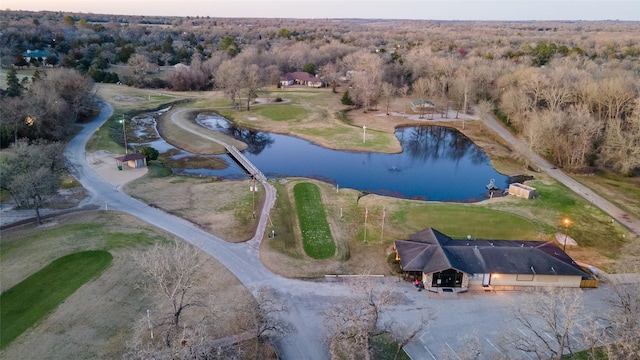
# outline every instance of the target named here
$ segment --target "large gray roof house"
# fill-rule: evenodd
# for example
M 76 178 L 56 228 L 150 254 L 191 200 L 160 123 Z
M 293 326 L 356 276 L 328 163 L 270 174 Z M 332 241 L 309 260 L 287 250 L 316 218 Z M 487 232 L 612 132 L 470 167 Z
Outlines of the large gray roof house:
M 525 240 L 456 240 L 432 228 L 428 228 L 410 236 L 408 240 L 395 240 L 395 248 L 403 270 L 406 274 L 420 279 L 426 289 L 437 292 L 444 291 L 462 292 L 474 287 L 497 290 L 515 290 L 524 287 L 581 287 L 582 281 L 590 279 L 590 275 L 586 272 L 568 255 L 558 246 L 552 242 Z

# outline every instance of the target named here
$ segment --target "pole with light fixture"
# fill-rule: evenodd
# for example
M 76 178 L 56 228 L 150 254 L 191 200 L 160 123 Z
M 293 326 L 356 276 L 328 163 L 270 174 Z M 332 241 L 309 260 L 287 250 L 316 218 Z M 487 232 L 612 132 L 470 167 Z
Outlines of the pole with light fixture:
M 124 143 L 125 149 L 125 154 L 128 154 L 127 138 L 126 135 L 125 121 L 124 114 L 122 118 L 120 121 L 121 124 L 122 122 L 123 130 Z
M 567 252 L 566 251 L 566 245 L 568 237 L 568 228 L 570 224 L 570 220 L 569 218 L 565 218 L 563 219 L 563 223 L 565 226 L 565 235 L 563 247 L 563 251 Z

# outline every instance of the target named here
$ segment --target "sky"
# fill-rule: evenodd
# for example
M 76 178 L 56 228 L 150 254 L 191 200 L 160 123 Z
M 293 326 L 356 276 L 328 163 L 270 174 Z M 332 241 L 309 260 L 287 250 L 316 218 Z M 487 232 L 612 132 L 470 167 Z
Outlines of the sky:
M 458 20 L 609 20 L 640 21 L 640 0 L 450 0 L 329 0 L 325 1 L 317 0 L 0 0 L 0 8 L 4 9 L 37 11 L 41 10 L 105 14 L 184 16 L 287 18 L 334 18 Z

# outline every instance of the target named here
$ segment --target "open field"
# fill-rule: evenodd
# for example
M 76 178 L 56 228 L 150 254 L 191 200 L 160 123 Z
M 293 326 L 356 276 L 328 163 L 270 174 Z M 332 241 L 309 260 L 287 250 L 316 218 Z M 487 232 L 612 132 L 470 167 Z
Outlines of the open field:
M 0 342 L 0 349 L 4 348 L 27 329 L 35 324 L 45 315 L 54 309 L 69 296 L 86 283 L 101 274 L 111 263 L 113 258 L 109 252 L 95 250 L 75 253 L 61 257 L 13 287 L 3 292 L 0 298 L 2 302 L 0 331 L 2 335 Z
M 105 250 L 113 254 L 113 264 L 97 278 L 81 287 L 54 310 L 19 337 L 0 353 L 2 359 L 24 359 L 47 358 L 65 359 L 76 358 L 109 359 L 120 358 L 125 350 L 125 342 L 130 340 L 134 324 L 146 314 L 146 309 L 151 309 L 152 314 L 162 305 L 160 298 L 150 296 L 139 286 L 143 271 L 133 262 L 133 255 L 142 251 L 153 243 L 172 241 L 173 237 L 130 216 L 115 212 L 94 211 L 60 216 L 41 227 L 29 225 L 2 231 L 0 242 L 0 290 L 5 291 L 58 258 L 75 252 L 89 250 Z M 204 256 L 204 274 L 217 274 L 207 278 L 207 287 L 211 293 L 216 293 L 217 319 L 214 335 L 220 337 L 235 333 L 233 318 L 236 307 L 254 301 L 252 296 L 225 267 L 208 256 Z
M 581 246 L 567 251 L 576 258 L 607 269 L 616 261 L 625 245 L 625 230 L 597 209 L 543 174 L 526 169 L 526 162 L 479 122 L 466 120 L 458 119 L 418 120 L 416 116 L 402 115 L 407 110 L 403 98 L 392 101 L 390 115 L 374 111 L 350 110 L 339 103 L 339 95 L 327 89 L 315 90 L 306 89 L 278 90 L 264 90 L 260 95 L 269 102 L 280 96 L 288 102 L 252 106 L 252 111 L 238 111 L 225 107 L 215 110 L 243 126 L 295 135 L 334 148 L 356 150 L 371 150 L 362 147 L 362 123 L 367 125 L 367 143 L 375 143 L 375 151 L 394 152 L 399 144 L 392 133 L 397 126 L 430 124 L 456 127 L 487 152 L 495 168 L 508 175 L 526 174 L 534 176 L 536 180 L 528 184 L 538 188 L 539 199 L 527 201 L 510 197 L 494 199 L 476 204 L 449 204 L 416 202 L 368 195 L 360 200 L 360 205 L 372 199 L 378 199 L 369 205 L 371 216 L 380 216 L 383 207 L 387 210 L 383 244 L 373 245 L 372 240 L 381 238 L 381 224 L 370 221 L 367 230 L 368 241 L 364 244 L 364 208 L 353 208 L 358 192 L 354 191 L 350 201 L 332 198 L 331 185 L 320 183 L 331 229 L 336 240 L 337 252 L 333 259 L 305 263 L 306 256 L 302 250 L 296 217 L 288 181 L 278 183 L 279 199 L 272 216 L 278 236 L 268 241 L 267 253 L 262 255 L 264 262 L 277 264 L 279 274 L 291 276 L 292 271 L 302 277 L 334 272 L 352 273 L 364 270 L 368 264 L 382 272 L 386 271 L 385 254 L 390 251 L 391 240 L 405 237 L 427 226 L 432 226 L 454 237 L 467 237 L 506 239 L 553 239 L 556 231 L 564 231 L 559 222 L 564 216 L 573 220 L 569 233 Z M 219 201 L 223 204 L 246 204 L 247 199 L 242 188 L 228 192 L 221 201 L 207 195 L 207 205 L 199 205 L 198 193 L 179 189 L 195 186 L 192 182 L 201 180 L 153 179 L 146 178 L 130 185 L 132 194 L 162 208 L 188 218 L 217 235 L 232 241 L 240 241 L 249 238 L 249 232 L 239 234 L 233 230 L 246 226 L 246 218 L 227 207 L 211 205 Z M 190 123 L 198 110 L 179 111 L 189 107 L 211 109 L 211 103 L 226 105 L 220 93 L 197 93 L 202 97 L 193 103 L 180 106 L 162 116 L 161 123 L 167 125 L 170 114 L 176 110 L 180 123 Z M 194 143 L 198 136 L 184 132 L 173 132 L 172 141 L 180 143 Z M 610 195 L 621 202 L 630 202 L 623 193 L 615 195 Z M 343 203 L 344 218 L 331 218 L 340 212 L 339 203 Z M 215 186 L 234 188 L 232 182 L 223 182 Z M 153 190 L 162 188 L 162 192 L 151 190 L 142 195 L 146 186 Z M 371 263 L 373 258 L 381 259 L 379 266 Z M 461 217 L 465 218 L 464 227 L 458 222 Z M 340 194 L 349 193 L 350 189 L 341 189 Z M 152 185 L 157 180 L 165 185 Z M 197 210 L 187 211 L 193 205 Z M 625 179 L 615 179 L 624 184 Z
M 249 188 L 252 184 L 251 180 L 239 181 L 213 181 L 209 178 L 202 178 L 171 176 L 160 178 L 141 178 L 126 185 L 125 191 L 132 196 L 172 214 L 188 219 L 207 231 L 230 242 L 240 242 L 249 240 L 254 234 L 258 219 L 253 219 L 253 206 L 260 209 L 265 191 L 259 191 L 254 200 Z

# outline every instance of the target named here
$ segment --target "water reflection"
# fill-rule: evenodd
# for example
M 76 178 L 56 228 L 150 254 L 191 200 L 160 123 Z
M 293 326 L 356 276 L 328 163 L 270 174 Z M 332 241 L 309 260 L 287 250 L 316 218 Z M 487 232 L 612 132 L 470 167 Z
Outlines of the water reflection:
M 201 125 L 210 129 L 215 130 L 241 141 L 242 141 L 248 145 L 248 147 L 245 151 L 251 154 L 256 155 L 260 154 L 264 149 L 272 144 L 276 140 L 269 133 L 247 129 L 237 126 L 233 123 L 228 121 L 222 117 L 199 114 L 196 118 L 196 122 Z
M 471 140 L 454 129 L 440 126 L 422 126 L 397 129 L 396 134 L 404 151 L 415 158 L 423 160 L 443 158 L 458 161 L 464 157 L 469 156 L 477 162 L 481 162 L 486 160 L 484 154 Z
M 508 178 L 496 172 L 491 166 L 485 153 L 469 139 L 453 128 L 434 126 L 399 128 L 395 133 L 405 150 L 399 154 L 386 154 L 329 150 L 295 137 L 253 131 L 237 127 L 218 115 L 200 115 L 196 121 L 203 126 L 225 133 L 249 144 L 249 149 L 244 155 L 269 177 L 297 176 L 315 178 L 344 187 L 391 196 L 439 201 L 480 201 L 487 192 L 486 186 L 493 178 L 499 187 L 506 187 Z M 208 170 L 194 170 L 194 174 L 234 177 L 243 171 L 239 166 L 231 166 L 222 173 Z

